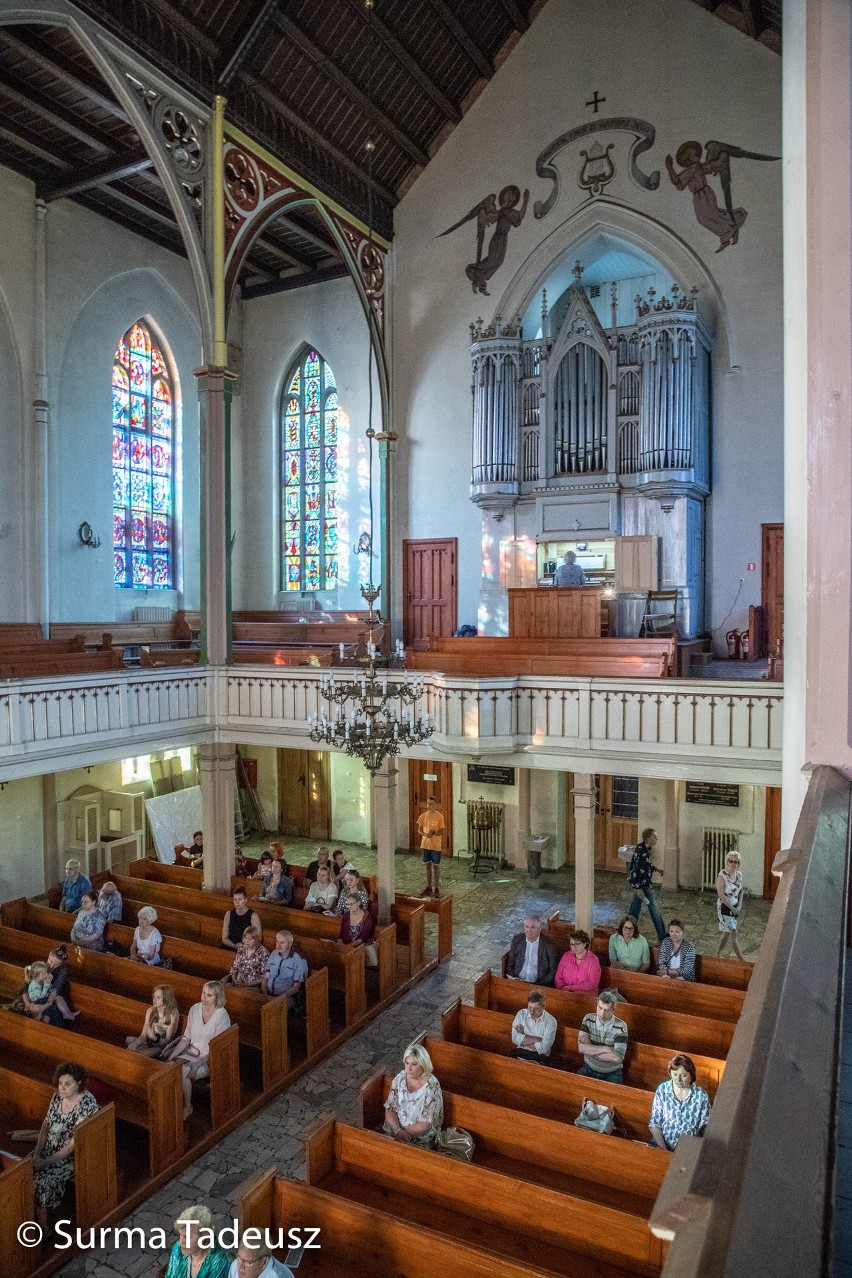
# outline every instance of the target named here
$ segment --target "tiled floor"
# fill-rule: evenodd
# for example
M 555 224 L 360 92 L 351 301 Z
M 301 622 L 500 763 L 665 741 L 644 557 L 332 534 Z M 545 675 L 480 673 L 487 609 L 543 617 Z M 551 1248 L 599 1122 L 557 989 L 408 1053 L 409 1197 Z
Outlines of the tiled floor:
M 443 887 L 454 896 L 455 956 L 326 1060 L 143 1205 L 126 1223 L 149 1231 L 159 1226 L 167 1230 L 181 1209 L 198 1202 L 206 1202 L 223 1225 L 233 1217 L 232 1195 L 238 1184 L 255 1170 L 275 1165 L 283 1174 L 304 1177 L 303 1139 L 317 1122 L 336 1115 L 344 1121 L 357 1121 L 359 1088 L 379 1069 L 398 1070 L 405 1045 L 424 1031 L 439 1032 L 441 1012 L 458 997 L 471 998 L 473 979 L 483 970 L 496 965 L 527 912 L 551 913 L 558 908 L 565 918 L 573 918 L 573 874 L 566 870 L 546 874 L 538 887 L 522 871 L 508 870 L 472 879 L 468 858 L 454 858 L 443 862 Z M 152 1278 L 165 1260 L 165 1253 L 113 1250 L 80 1256 L 60 1271 L 64 1278 L 95 1274 L 100 1278 Z M 715 951 L 718 933 L 712 896 L 664 890 L 658 894 L 663 918 L 679 917 L 699 950 Z M 602 872 L 597 879 L 596 923 L 612 924 L 624 913 L 630 894 L 623 876 Z M 744 957 L 755 958 L 768 916 L 769 902 L 748 900 L 741 929 Z M 396 861 L 397 889 L 418 893 L 424 882 L 422 865 L 416 856 L 399 856 Z M 344 844 L 361 873 L 375 873 L 375 851 Z M 288 855 L 296 864 L 308 860 L 316 845 L 287 840 Z M 655 938 L 646 911 L 640 923 L 650 942 Z

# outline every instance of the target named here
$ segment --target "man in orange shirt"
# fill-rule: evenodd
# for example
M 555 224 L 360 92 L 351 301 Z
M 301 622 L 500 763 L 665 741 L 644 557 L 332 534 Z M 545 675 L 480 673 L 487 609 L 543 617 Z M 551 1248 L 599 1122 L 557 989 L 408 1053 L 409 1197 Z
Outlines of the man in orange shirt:
M 427 883 L 425 889 L 421 892 L 421 896 L 440 896 L 440 874 L 441 852 L 444 832 L 446 827 L 443 815 L 438 811 L 436 798 L 430 796 L 426 801 L 426 811 L 421 814 L 417 822 L 417 827 L 421 834 L 421 843 L 422 859 L 426 868 Z M 434 868 L 434 894 L 433 891 L 433 866 Z

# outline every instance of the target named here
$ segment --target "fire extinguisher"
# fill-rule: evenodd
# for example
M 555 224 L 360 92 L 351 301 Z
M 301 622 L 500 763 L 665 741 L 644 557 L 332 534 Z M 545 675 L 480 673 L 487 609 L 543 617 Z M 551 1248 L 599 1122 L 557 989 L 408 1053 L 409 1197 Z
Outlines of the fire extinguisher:
M 749 631 L 743 631 L 740 637 L 741 654 L 741 659 L 746 662 L 749 658 Z
M 741 637 L 740 633 L 737 629 L 733 629 L 727 633 L 726 637 L 728 648 L 728 655 L 730 660 L 739 660 L 741 655 Z

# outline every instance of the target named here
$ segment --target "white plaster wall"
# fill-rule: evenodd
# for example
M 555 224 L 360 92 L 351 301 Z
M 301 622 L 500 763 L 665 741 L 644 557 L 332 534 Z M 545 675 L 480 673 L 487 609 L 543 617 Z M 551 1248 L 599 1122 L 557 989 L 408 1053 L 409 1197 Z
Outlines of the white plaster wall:
M 344 279 L 243 302 L 243 381 L 233 457 L 235 491 L 234 513 L 236 537 L 233 577 L 234 608 L 270 609 L 279 606 L 280 571 L 279 552 L 280 505 L 278 488 L 280 472 L 279 415 L 284 380 L 305 343 L 313 346 L 330 364 L 336 378 L 341 408 L 350 423 L 348 464 L 342 441 L 338 451 L 340 523 L 339 588 L 334 592 L 281 595 L 287 606 L 322 606 L 328 608 L 363 608 L 358 582 L 366 579 L 367 559 L 351 554 L 359 534 L 369 526 L 367 490 L 359 485 L 359 477 L 366 483 L 366 432 L 368 417 L 368 329 L 353 283 Z M 373 427 L 382 430 L 381 405 L 374 371 Z M 374 516 L 375 542 L 379 537 L 379 503 L 376 495 Z M 374 459 L 374 493 L 378 494 L 378 447 Z M 374 559 L 374 580 L 380 582 L 378 558 Z M 344 545 L 344 524 L 350 529 Z M 378 604 L 387 613 L 387 603 Z
M 740 806 L 736 809 L 683 802 L 683 783 L 678 783 L 680 801 L 678 807 L 680 858 L 679 885 L 688 888 L 701 888 L 703 827 L 731 828 L 740 832 L 739 847 L 745 889 L 750 895 L 762 896 L 765 818 L 765 788 L 760 786 L 740 785 Z
M 394 274 L 395 427 L 401 434 L 399 512 L 401 535 L 416 538 L 453 535 L 459 537 L 459 618 L 476 616 L 482 564 L 482 520 L 469 499 L 471 428 L 469 323 L 479 315 L 490 319 L 511 292 L 512 313 L 526 309 L 524 263 L 546 239 L 570 246 L 570 220 L 589 200 L 576 184 L 581 143 L 555 160 L 562 176 L 561 196 L 548 216 L 536 221 L 531 205 L 549 194 L 552 186 L 535 175 L 535 157 L 562 133 L 594 118 L 584 103 L 596 88 L 607 100 L 598 117 L 637 116 L 656 126 L 656 143 L 638 161 L 645 172 L 660 170 L 659 190 L 645 192 L 628 178 L 625 143 L 614 152 L 619 172 L 596 207 L 604 220 L 625 208 L 641 215 L 651 236 L 668 227 L 680 252 L 692 257 L 695 277 L 710 276 L 702 305 L 715 287 L 721 299 L 722 325 L 716 345 L 712 495 L 707 516 L 707 568 L 711 624 L 747 624 L 747 605 L 759 600 L 759 574 L 746 574 L 745 564 L 760 557 L 760 523 L 782 518 L 782 460 L 780 163 L 732 160 L 734 203 L 749 213 L 738 244 L 717 255 L 718 239 L 696 223 L 691 195 L 676 190 L 667 177 L 664 158 L 688 138 L 717 139 L 765 154 L 780 155 L 780 60 L 777 55 L 682 0 L 551 0 L 395 211 Z M 484 197 L 511 182 L 530 189 L 530 206 L 523 224 L 509 234 L 506 260 L 489 283 L 490 296 L 473 295 L 463 267 L 475 257 L 473 223 L 443 238 L 436 238 Z M 440 474 L 441 500 L 435 501 L 434 475 Z M 740 575 L 747 579 L 735 604 Z
M 359 760 L 350 758 L 344 754 L 330 753 L 330 758 L 332 842 L 356 842 L 370 845 L 373 841 L 371 834 L 372 804 L 372 789 L 370 777 Z
M 35 777 L 9 782 L 0 794 L 0 900 L 5 901 L 24 895 L 29 896 L 41 893 L 45 887 L 44 874 L 41 779 Z
M 260 802 L 263 815 L 271 830 L 278 830 L 278 748 L 259 745 L 240 746 L 241 757 L 257 760 L 257 796 Z

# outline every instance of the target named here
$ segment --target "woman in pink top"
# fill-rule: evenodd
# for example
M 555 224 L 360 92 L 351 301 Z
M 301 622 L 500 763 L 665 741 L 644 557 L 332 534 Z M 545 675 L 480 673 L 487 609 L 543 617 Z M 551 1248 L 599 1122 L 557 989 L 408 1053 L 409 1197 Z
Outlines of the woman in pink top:
M 570 949 L 563 955 L 556 972 L 555 987 L 583 993 L 597 992 L 600 980 L 600 964 L 598 958 L 590 949 L 590 938 L 586 932 L 578 930 L 573 933 L 570 940 Z

